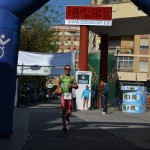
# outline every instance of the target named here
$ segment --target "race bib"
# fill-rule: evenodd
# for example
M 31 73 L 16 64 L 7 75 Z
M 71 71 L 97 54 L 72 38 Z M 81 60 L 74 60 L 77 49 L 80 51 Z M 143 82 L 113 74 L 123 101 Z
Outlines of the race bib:
M 71 100 L 72 98 L 72 93 L 64 93 L 64 99 Z

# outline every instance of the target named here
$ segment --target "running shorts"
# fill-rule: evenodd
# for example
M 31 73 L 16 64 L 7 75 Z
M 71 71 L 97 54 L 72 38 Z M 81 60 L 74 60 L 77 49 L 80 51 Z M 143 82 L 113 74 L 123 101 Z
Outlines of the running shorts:
M 61 98 L 61 109 L 65 109 L 72 110 L 72 99 L 68 100 L 69 99 L 64 99 L 64 95 L 62 93 Z

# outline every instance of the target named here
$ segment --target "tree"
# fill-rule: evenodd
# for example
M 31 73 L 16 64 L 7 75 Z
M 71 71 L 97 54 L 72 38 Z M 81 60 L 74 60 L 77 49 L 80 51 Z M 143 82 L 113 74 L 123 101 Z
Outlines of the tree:
M 30 16 L 26 19 L 24 21 L 22 24 L 20 46 L 20 50 L 26 51 L 37 52 L 57 52 L 59 47 L 58 44 L 59 40 L 57 34 L 57 33 L 54 29 L 53 31 L 53 26 L 60 23 L 61 18 L 62 14 L 58 11 L 56 10 L 55 12 L 55 7 L 53 7 L 53 4 L 49 3 L 45 5 L 39 10 Z M 27 76 L 21 76 L 20 82 L 31 83 L 33 84 L 38 83 L 38 86 L 41 85 L 45 86 L 46 79 L 45 77 Z
M 20 46 L 20 50 L 28 51 L 45 52 L 57 52 L 59 47 L 58 44 L 59 40 L 57 34 L 57 33 L 52 27 L 57 24 L 59 23 L 62 14 L 57 11 L 52 10 L 53 6 L 52 5 L 48 3 L 49 4 L 45 5 L 39 10 L 27 18 L 22 24 L 21 37 Z

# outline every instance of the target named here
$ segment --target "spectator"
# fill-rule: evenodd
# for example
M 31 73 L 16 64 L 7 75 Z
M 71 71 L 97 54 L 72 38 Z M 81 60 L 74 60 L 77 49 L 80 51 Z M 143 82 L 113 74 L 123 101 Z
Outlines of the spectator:
M 93 85 L 91 92 L 91 109 L 94 109 L 94 103 L 95 91 L 95 87 Z
M 105 80 L 102 80 L 102 87 L 100 95 L 101 95 L 102 101 L 103 110 L 102 115 L 106 115 L 107 113 L 107 106 L 108 96 L 109 92 L 108 85 Z
M 99 89 L 97 85 L 95 89 L 95 94 L 93 100 L 94 105 L 94 109 L 97 108 L 98 108 L 98 101 Z
M 76 91 L 73 87 L 72 92 L 72 108 L 75 112 L 76 110 Z

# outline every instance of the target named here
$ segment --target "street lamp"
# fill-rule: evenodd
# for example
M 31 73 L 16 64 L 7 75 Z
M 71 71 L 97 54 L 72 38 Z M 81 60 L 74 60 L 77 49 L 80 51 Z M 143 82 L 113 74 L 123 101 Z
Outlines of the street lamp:
M 79 52 L 79 50 L 75 49 L 75 71 L 77 71 L 77 55 Z
M 25 34 L 25 39 L 24 39 L 26 43 L 26 47 L 25 45 L 26 49 L 26 50 L 30 50 L 30 43 L 31 41 L 29 39 L 30 36 L 28 35 L 32 32 L 28 31 L 32 29 L 32 26 L 31 25 L 27 25 L 26 27 L 26 25 L 22 25 L 21 28 L 23 32 L 24 30 Z
M 116 58 L 117 62 L 116 67 L 116 72 L 118 69 L 118 65 L 119 61 L 118 58 L 118 54 L 120 51 L 121 50 L 117 49 L 117 56 L 116 54 L 117 60 Z

